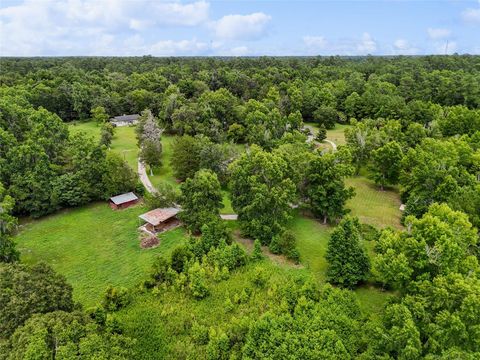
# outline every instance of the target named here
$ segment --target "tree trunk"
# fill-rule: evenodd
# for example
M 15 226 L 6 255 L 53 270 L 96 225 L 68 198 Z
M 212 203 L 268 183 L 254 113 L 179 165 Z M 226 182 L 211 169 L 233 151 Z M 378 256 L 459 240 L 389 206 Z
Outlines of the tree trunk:
M 153 170 L 151 165 L 150 168 L 150 176 L 153 176 Z
M 327 224 L 327 215 L 324 215 L 323 224 Z

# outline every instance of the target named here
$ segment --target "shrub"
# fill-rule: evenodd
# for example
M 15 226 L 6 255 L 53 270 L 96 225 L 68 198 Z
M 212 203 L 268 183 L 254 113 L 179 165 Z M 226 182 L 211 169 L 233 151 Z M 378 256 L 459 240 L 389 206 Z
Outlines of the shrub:
M 178 190 L 174 188 L 171 184 L 161 182 L 157 187 L 158 192 L 153 194 L 147 193 L 144 198 L 147 208 L 150 209 L 169 207 L 173 207 L 178 200 L 179 194 Z
M 261 267 L 256 267 L 253 272 L 251 280 L 254 285 L 260 288 L 264 288 L 267 283 L 268 279 L 268 275 L 265 269 Z
M 205 326 L 197 323 L 198 322 L 194 322 L 192 326 L 191 333 L 192 331 L 192 337 L 195 343 L 199 345 L 205 345 L 208 343 L 209 339 L 209 331 L 208 327 Z
M 380 232 L 373 226 L 369 224 L 361 224 L 360 227 L 361 237 L 362 235 L 363 240 L 368 241 L 374 241 L 378 240 L 380 236 Z
M 247 260 L 247 256 L 244 250 L 241 246 L 237 244 L 227 245 L 223 242 L 218 248 L 213 249 L 208 253 L 207 258 L 209 263 L 215 264 L 220 267 L 226 267 L 230 271 L 234 269 L 242 266 L 246 264 Z
M 188 269 L 189 284 L 189 288 L 193 297 L 197 299 L 203 299 L 209 295 L 209 291 L 206 285 L 206 277 L 205 270 L 197 261 Z
M 300 263 L 300 254 L 297 248 L 295 248 L 289 250 L 286 255 L 288 259 L 296 263 L 296 264 Z
M 274 236 L 271 241 L 269 247 L 270 251 L 275 254 L 282 254 L 287 255 L 291 253 L 295 250 L 296 240 L 294 234 L 290 231 L 285 231 L 279 235 Z
M 251 258 L 253 261 L 257 261 L 263 259 L 264 256 L 261 248 L 261 244 L 259 240 L 257 238 L 254 242 L 254 248 L 252 253 Z
M 193 256 L 192 252 L 186 247 L 184 246 L 178 246 L 178 247 L 174 249 L 171 255 L 171 268 L 177 272 L 178 273 L 182 273 L 185 269 L 185 265 Z
M 124 307 L 130 303 L 131 298 L 128 289 L 122 287 L 120 288 L 116 288 L 110 285 L 107 289 L 103 298 L 102 305 L 106 311 L 116 311 Z
M 165 282 L 168 278 L 168 270 L 170 265 L 167 259 L 166 260 L 163 256 L 159 256 L 155 258 L 153 263 L 150 275 L 150 279 L 145 282 L 145 287 L 150 288 L 158 284 Z

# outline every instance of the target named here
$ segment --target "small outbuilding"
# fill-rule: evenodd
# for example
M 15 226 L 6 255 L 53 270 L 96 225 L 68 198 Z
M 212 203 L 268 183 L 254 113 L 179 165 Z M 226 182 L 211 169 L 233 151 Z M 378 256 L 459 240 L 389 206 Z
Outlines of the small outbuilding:
M 109 204 L 111 208 L 115 210 L 122 209 L 126 208 L 135 204 L 139 201 L 138 197 L 132 192 L 131 192 L 119 195 L 110 198 L 109 200 Z
M 111 124 L 116 127 L 129 126 L 136 125 L 140 116 L 139 114 L 133 114 L 127 115 L 123 115 L 114 117 L 110 119 Z
M 139 218 L 146 222 L 140 229 L 154 234 L 160 232 L 168 230 L 175 227 L 179 225 L 179 221 L 176 215 L 179 213 L 180 209 L 172 207 L 168 208 L 158 208 L 150 211 L 139 216 Z

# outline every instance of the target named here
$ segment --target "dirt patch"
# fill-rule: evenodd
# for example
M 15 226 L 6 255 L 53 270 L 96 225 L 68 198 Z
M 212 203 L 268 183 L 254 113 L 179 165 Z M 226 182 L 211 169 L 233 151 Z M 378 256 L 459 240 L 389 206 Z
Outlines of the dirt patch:
M 141 248 L 145 249 L 157 247 L 158 246 L 160 242 L 157 236 L 145 236 L 147 237 L 143 237 L 140 243 Z
M 286 256 L 274 254 L 269 250 L 267 246 L 262 246 L 263 255 L 267 257 L 277 264 L 282 265 L 286 265 L 291 267 L 300 269 L 305 267 L 301 264 L 297 264 L 285 257 Z M 242 237 L 239 230 L 235 230 L 233 233 L 233 237 L 235 241 L 243 245 L 246 249 L 249 254 L 251 254 L 253 250 L 254 244 L 253 240 Z

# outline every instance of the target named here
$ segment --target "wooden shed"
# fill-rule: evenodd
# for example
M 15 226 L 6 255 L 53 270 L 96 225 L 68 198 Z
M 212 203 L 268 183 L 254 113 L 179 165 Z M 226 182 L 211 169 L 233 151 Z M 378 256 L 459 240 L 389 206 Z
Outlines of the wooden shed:
M 169 208 L 158 208 L 150 211 L 139 216 L 139 218 L 145 221 L 146 223 L 144 226 L 146 230 L 152 233 L 156 233 L 167 230 L 174 227 L 178 226 L 179 222 L 177 215 L 181 209 L 171 207 Z
M 109 198 L 109 204 L 111 208 L 115 210 L 119 209 L 123 209 L 133 205 L 137 203 L 139 199 L 138 198 L 133 192 L 123 194 L 119 195 Z

